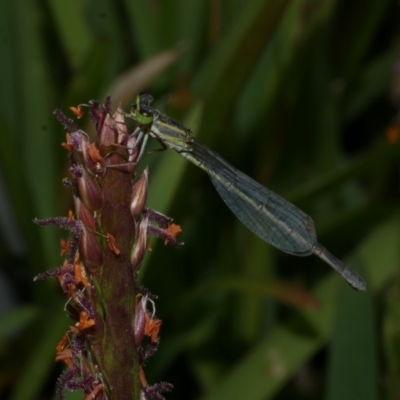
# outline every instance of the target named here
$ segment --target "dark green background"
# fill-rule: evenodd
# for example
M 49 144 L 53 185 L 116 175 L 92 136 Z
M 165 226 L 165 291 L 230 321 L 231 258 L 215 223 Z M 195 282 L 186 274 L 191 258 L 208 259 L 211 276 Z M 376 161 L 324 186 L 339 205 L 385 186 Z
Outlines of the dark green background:
M 37 228 L 31 219 L 65 215 L 71 206 L 70 192 L 62 187 L 61 179 L 68 174 L 66 153 L 60 146 L 65 132 L 51 113 L 58 107 L 72 117 L 67 107 L 112 94 L 115 106 L 121 101 L 126 110 L 137 92 L 145 90 L 155 95 L 156 107 L 189 126 L 199 139 L 247 174 L 295 203 L 313 217 L 321 243 L 363 275 L 369 283 L 367 293 L 356 293 L 316 257 L 299 258 L 284 255 L 257 239 L 238 223 L 217 195 L 206 175 L 171 151 L 144 156 L 141 166 L 150 165 L 149 206 L 174 218 L 183 228 L 180 239 L 187 244 L 179 251 L 154 240 L 141 273 L 141 281 L 159 296 L 156 315 L 163 320 L 159 351 L 149 362 L 145 372 L 150 383 L 167 380 L 176 387 L 168 399 L 235 400 L 296 399 L 398 399 L 400 395 L 400 284 L 399 143 L 389 143 L 384 132 L 395 123 L 400 99 L 398 4 L 389 1 L 233 0 L 47 0 L 0 1 L 0 101 L 1 245 L 0 342 L 0 396 L 14 400 L 51 399 L 61 366 L 54 363 L 55 346 L 70 323 L 63 310 L 65 301 L 54 281 L 32 283 L 35 274 L 62 265 L 58 241 L 67 234 L 52 228 Z M 90 130 L 87 116 L 80 123 L 82 129 Z M 68 399 L 82 399 L 81 393 L 69 395 Z

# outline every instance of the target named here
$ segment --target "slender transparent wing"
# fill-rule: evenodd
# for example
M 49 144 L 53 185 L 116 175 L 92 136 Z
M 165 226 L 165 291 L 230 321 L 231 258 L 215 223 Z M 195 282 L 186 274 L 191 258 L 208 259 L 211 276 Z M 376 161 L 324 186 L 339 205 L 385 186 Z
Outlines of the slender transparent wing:
M 208 173 L 214 186 L 223 200 L 239 220 L 251 231 L 263 240 L 283 251 L 298 256 L 307 256 L 313 253 L 317 242 L 314 224 L 311 218 L 292 204 L 266 188 L 235 168 L 218 155 L 204 145 L 195 141 L 191 143 L 192 151 L 180 153 L 185 157 L 197 165 Z
M 224 201 L 239 220 L 255 234 L 268 243 L 287 253 L 299 256 L 307 256 L 314 253 L 333 268 L 354 288 L 358 290 L 366 290 L 366 283 L 362 278 L 329 252 L 326 248 L 317 242 L 314 224 L 311 218 L 292 204 L 266 188 L 235 168 L 207 147 L 195 141 L 190 131 L 180 124 L 154 110 L 149 111 L 156 116 L 152 121 L 151 135 L 166 146 L 173 149 L 208 173 L 214 186 Z

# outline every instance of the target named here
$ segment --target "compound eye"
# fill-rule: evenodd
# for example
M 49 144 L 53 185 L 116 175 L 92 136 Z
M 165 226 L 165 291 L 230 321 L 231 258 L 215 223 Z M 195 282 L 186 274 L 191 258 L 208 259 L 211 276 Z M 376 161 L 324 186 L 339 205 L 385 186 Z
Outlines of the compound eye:
M 150 105 L 153 101 L 154 100 L 153 96 L 147 93 L 144 93 L 139 95 L 140 97 L 139 102 L 143 104 Z

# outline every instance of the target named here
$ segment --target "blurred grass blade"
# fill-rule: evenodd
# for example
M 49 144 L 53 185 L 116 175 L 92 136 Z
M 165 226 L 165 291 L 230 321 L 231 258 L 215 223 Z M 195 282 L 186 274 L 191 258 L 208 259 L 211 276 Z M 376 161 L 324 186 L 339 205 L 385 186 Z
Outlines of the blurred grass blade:
M 20 157 L 20 150 L 17 138 L 13 136 L 2 115 L 0 113 L 0 129 L 3 140 L 8 146 L 0 146 L 0 167 L 2 172 L 2 176 L 8 191 L 7 196 L 9 197 L 12 208 L 12 213 L 9 217 L 16 216 L 18 225 L 23 233 L 25 241 L 19 245 L 23 246 L 27 244 L 29 252 L 38 255 L 40 246 L 37 235 L 28 235 L 33 229 L 31 220 L 35 214 L 31 202 L 26 202 L 26 199 L 21 195 L 27 187 L 26 177 L 22 168 L 15 168 L 15 161 Z
M 360 246 L 359 253 L 364 265 L 367 267 L 367 276 L 369 276 L 369 288 L 376 291 L 381 289 L 399 268 L 400 262 L 400 248 L 399 244 L 400 230 L 400 222 L 397 212 L 389 222 L 376 228 L 371 235 L 371 239 Z
M 86 7 L 86 15 L 95 39 L 94 44 L 98 45 L 100 42 L 107 50 L 108 57 L 103 68 L 104 82 L 107 84 L 126 66 L 126 61 L 131 55 L 126 53 L 126 26 L 121 20 L 121 11 L 113 0 L 96 0 L 95 2 L 83 3 Z
M 179 69 L 184 73 L 191 73 L 198 65 L 199 58 L 203 57 L 201 52 L 203 44 L 204 27 L 208 22 L 207 17 L 209 17 L 207 13 L 210 5 L 207 2 L 197 1 L 177 0 L 177 12 L 164 22 L 171 24 L 171 20 L 174 21 L 174 26 L 176 38 L 173 42 L 178 41 L 184 45 L 188 46 L 188 50 L 182 58 L 182 62 L 179 63 Z
M 393 78 L 388 72 L 392 70 L 396 59 L 398 56 L 398 49 L 397 44 L 378 57 L 365 66 L 359 74 L 355 83 L 354 87 L 349 88 L 349 92 L 345 100 L 344 108 L 345 114 L 345 119 L 354 119 L 376 100 L 380 96 L 384 95 L 387 91 L 390 83 Z
M 232 399 L 263 400 L 272 398 L 283 386 L 297 370 L 303 364 L 323 346 L 327 344 L 328 340 L 332 337 L 332 331 L 336 309 L 336 301 L 339 285 L 343 285 L 336 276 L 332 275 L 317 287 L 314 293 L 320 304 L 320 309 L 316 311 L 304 311 L 296 313 L 289 323 L 279 326 L 234 367 L 212 392 L 202 397 L 201 400 L 225 400 Z M 345 260 L 350 268 L 357 268 L 358 263 L 362 262 L 370 278 L 367 290 L 371 291 L 379 289 L 391 276 L 397 269 L 400 262 L 400 249 L 398 245 L 400 238 L 400 216 L 394 216 L 391 220 L 374 231 L 362 244 L 354 257 Z M 302 330 L 308 325 L 309 334 L 300 333 L 298 329 L 292 329 L 301 321 Z M 371 296 L 370 292 L 354 294 L 361 297 Z M 364 303 L 368 304 L 368 300 L 359 299 L 360 304 Z M 344 288 L 351 292 L 349 287 Z
M 84 3 L 79 0 L 71 0 L 67 2 L 60 0 L 50 0 L 47 2 L 51 10 L 57 30 L 64 48 L 67 54 L 71 69 L 75 69 L 82 65 L 84 58 L 87 56 L 89 49 L 92 45 L 94 39 L 87 23 L 84 12 Z M 71 29 L 71 21 L 73 21 L 73 29 Z
M 274 281 L 263 282 L 259 280 L 253 280 L 233 277 L 228 279 L 215 283 L 215 290 L 227 290 L 259 297 L 267 297 L 272 298 L 290 306 L 307 309 L 318 309 L 318 302 L 313 296 L 300 287 L 297 287 L 286 282 L 276 280 Z
M 64 313 L 60 312 L 62 306 L 62 302 L 57 302 L 57 306 L 54 307 L 55 312 L 51 311 L 47 311 L 47 319 L 43 326 L 42 335 L 36 338 L 35 347 L 33 348 L 29 358 L 22 369 L 21 374 L 13 392 L 10 396 L 8 400 L 35 400 L 39 398 L 40 391 L 48 378 L 50 371 L 54 368 L 55 350 L 56 345 L 60 341 L 68 326 L 68 321 Z
M 396 279 L 386 294 L 385 299 L 383 318 L 383 330 L 382 334 L 383 338 L 385 373 L 385 382 L 387 395 L 386 398 L 392 400 L 396 400 L 400 391 L 400 382 L 398 378 L 400 375 L 400 349 L 399 345 L 400 341 L 400 320 L 399 295 L 399 278 L 397 274 Z
M 283 14 L 291 0 L 285 0 L 277 2 L 269 0 L 255 0 L 247 3 L 235 22 L 231 26 L 229 31 L 218 43 L 194 81 L 193 88 L 197 96 L 206 101 L 204 130 L 211 136 L 219 126 L 236 97 L 245 85 L 247 79 L 257 63 L 266 45 L 274 33 L 277 26 L 280 22 Z M 232 68 L 232 65 L 240 65 L 240 68 Z
M 363 2 L 356 2 L 346 5 L 346 12 L 344 20 L 340 20 L 340 24 L 343 28 L 340 33 L 341 61 L 343 63 L 339 72 L 339 76 L 348 79 L 358 73 L 360 63 L 365 56 L 372 41 L 376 34 L 376 32 L 380 27 L 381 20 L 383 13 L 387 8 L 389 0 L 379 0 L 381 1 Z M 354 20 L 357 19 L 357 29 L 354 29 Z M 359 11 L 362 6 L 362 12 Z
M 343 167 L 327 173 L 315 180 L 300 186 L 283 197 L 297 205 L 301 204 L 326 192 L 352 179 L 361 177 L 367 173 L 374 172 L 397 159 L 400 151 L 400 141 L 394 144 L 385 143 L 379 144 L 367 153 L 352 161 Z
M 0 340 L 4 340 L 11 336 L 16 334 L 26 327 L 29 324 L 38 316 L 38 309 L 33 306 L 21 306 L 14 309 L 5 315 L 0 316 Z
M 253 65 L 250 61 L 255 62 L 263 48 L 279 22 L 283 13 L 290 1 L 283 1 L 278 4 L 269 0 L 258 0 L 247 3 L 246 9 L 242 9 L 229 31 L 220 41 L 206 62 L 193 84 L 195 89 L 199 96 L 209 99 L 218 92 L 218 87 L 221 81 L 227 79 L 226 75 L 229 71 L 233 71 L 231 67 L 235 60 L 242 56 L 245 47 L 250 51 L 250 43 L 255 46 L 251 48 L 251 53 L 247 55 L 246 64 L 245 63 L 246 71 Z M 250 39 L 256 39 L 255 43 Z M 230 79 L 228 82 L 233 83 Z
M 240 97 L 235 117 L 242 132 L 247 135 L 257 135 L 256 130 L 252 129 L 262 121 L 267 125 L 269 119 L 274 117 L 276 112 L 276 98 L 282 90 L 285 85 L 284 79 L 288 79 L 288 73 L 298 51 L 302 43 L 299 39 L 298 30 L 302 28 L 302 2 L 292 2 L 287 8 L 275 33 L 264 50 L 259 61 L 256 66 L 254 72 L 250 75 L 247 83 Z M 260 88 L 260 82 L 264 83 Z
M 150 2 L 146 0 L 137 0 L 133 1 L 129 0 L 124 0 L 123 3 L 128 11 L 127 16 L 130 22 L 129 26 L 132 30 L 132 38 L 136 46 L 135 47 L 139 53 L 141 59 L 145 59 L 151 56 L 155 53 L 161 50 L 159 37 L 162 37 L 158 29 L 156 14 L 157 14 L 155 4 L 154 2 Z
M 338 281 L 332 277 L 319 286 L 314 294 L 322 306 L 319 311 L 297 314 L 298 318 L 302 319 L 302 327 L 306 324 L 311 325 L 310 330 L 314 333 L 307 335 L 301 335 L 287 325 L 281 325 L 275 328 L 272 333 L 262 340 L 260 344 L 254 347 L 247 356 L 235 365 L 209 395 L 205 395 L 201 400 L 224 400 L 233 399 L 262 400 L 271 399 L 283 386 L 290 378 L 298 368 L 326 343 L 331 328 L 334 309 L 334 298 L 337 287 Z
M 36 217 L 42 217 L 56 214 L 55 187 L 56 164 L 55 155 L 53 151 L 54 139 L 52 132 L 52 107 L 50 106 L 51 88 L 50 78 L 44 55 L 43 43 L 40 39 L 41 22 L 38 17 L 39 11 L 36 3 L 19 0 L 11 3 L 7 2 L 8 7 L 6 16 L 12 21 L 7 32 L 6 40 L 12 45 L 6 48 L 11 52 L 7 55 L 13 62 L 13 67 L 10 73 L 9 81 L 2 92 L 3 101 L 8 98 L 11 102 L 17 92 L 18 96 L 14 104 L 17 108 L 17 119 L 10 122 L 9 129 L 10 134 L 15 136 L 15 147 L 12 142 L 9 150 L 3 141 L 2 148 L 3 153 L 9 151 L 7 170 L 4 171 L 5 179 L 16 179 L 19 173 L 25 185 L 22 189 L 17 184 L 19 192 L 11 195 L 23 196 L 22 201 L 30 198 L 29 205 L 25 205 L 32 213 L 29 219 Z M 43 265 L 52 265 L 56 264 L 57 238 L 50 230 L 39 230 L 36 238 L 30 238 L 29 250 L 33 254 L 32 264 L 33 274 L 43 268 Z M 17 151 L 13 158 L 10 158 L 13 151 Z M 41 253 L 42 248 L 46 250 Z
M 367 291 L 366 296 L 360 296 L 344 287 L 340 287 L 339 291 L 335 323 L 329 354 L 329 369 L 326 400 L 349 399 L 378 400 L 378 344 L 376 334 L 376 317 L 373 305 L 372 291 Z M 359 264 L 357 270 L 365 275 L 362 261 L 355 259 L 353 265 Z

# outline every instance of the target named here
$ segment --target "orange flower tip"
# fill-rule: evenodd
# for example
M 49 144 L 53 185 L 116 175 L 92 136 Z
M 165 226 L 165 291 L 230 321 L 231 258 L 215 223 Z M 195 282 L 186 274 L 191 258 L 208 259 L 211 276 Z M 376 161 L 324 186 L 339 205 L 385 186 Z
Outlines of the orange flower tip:
M 108 245 L 111 251 L 113 251 L 114 254 L 119 255 L 120 255 L 121 252 L 117 244 L 115 237 L 109 233 L 108 232 L 106 236 L 108 244 Z
M 74 214 L 72 210 L 69 210 L 68 213 L 68 219 L 69 221 L 73 221 L 74 219 Z
M 73 151 L 73 148 L 72 144 L 64 142 L 62 142 L 61 145 L 64 149 L 70 153 Z
M 78 331 L 82 331 L 86 329 L 88 329 L 95 325 L 95 321 L 89 317 L 88 313 L 84 311 L 83 310 L 80 314 L 80 318 L 79 322 L 76 323 L 75 326 L 78 330 Z
M 84 114 L 84 113 L 81 107 L 80 106 L 76 107 L 72 106 L 68 108 L 75 114 L 75 115 L 78 119 L 82 118 Z
M 61 239 L 60 242 L 61 251 L 60 254 L 62 257 L 66 256 L 67 253 L 70 246 L 70 242 L 63 239 Z
M 144 335 L 149 336 L 152 343 L 157 343 L 159 339 L 158 335 L 159 335 L 160 328 L 163 322 L 159 319 L 154 319 L 149 316 L 147 312 L 145 315 L 145 326 Z
M 68 131 L 66 134 L 65 142 L 62 142 L 61 145 L 64 149 L 71 153 L 74 149 L 72 142 L 71 134 Z
M 79 260 L 79 257 L 74 263 L 74 274 L 75 282 L 77 283 L 81 283 L 86 287 L 90 286 L 89 285 L 89 284 L 85 269 L 83 265 Z
M 166 231 L 174 237 L 175 237 L 182 232 L 182 230 L 181 226 L 177 225 L 178 224 L 171 223 L 166 230 Z
M 182 230 L 181 226 L 177 225 L 178 224 L 171 223 L 167 228 L 165 231 L 167 235 L 171 236 L 171 238 L 176 238 L 182 231 Z M 164 242 L 165 245 L 168 245 L 171 241 L 170 239 L 166 238 Z
M 64 350 L 69 341 L 68 338 L 67 334 L 64 334 L 62 338 L 58 344 L 57 343 L 56 349 L 57 353 L 58 353 Z
M 90 144 L 87 149 L 87 153 L 92 162 L 95 163 L 102 162 L 103 160 L 103 158 L 100 153 L 95 143 L 90 143 Z
M 89 171 L 96 175 L 99 171 L 103 169 L 104 165 L 104 160 L 100 153 L 100 152 L 95 143 L 90 143 L 86 137 L 82 137 L 81 149 L 83 158 L 84 164 Z

